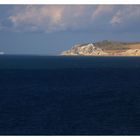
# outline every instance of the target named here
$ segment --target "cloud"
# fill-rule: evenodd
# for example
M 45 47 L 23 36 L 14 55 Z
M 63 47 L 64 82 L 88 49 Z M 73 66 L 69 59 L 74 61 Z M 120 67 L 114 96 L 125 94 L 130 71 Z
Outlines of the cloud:
M 113 10 L 113 6 L 111 5 L 101 5 L 97 6 L 98 7 L 94 10 L 96 11 L 93 11 L 92 18 L 93 19 L 101 15 L 102 14 L 110 12 Z
M 121 17 L 121 13 L 122 12 L 118 11 L 117 12 L 112 18 L 110 22 L 113 26 L 115 24 L 120 24 L 122 21 Z
M 60 31 L 70 29 L 72 30 L 85 28 L 93 22 L 102 12 L 106 13 L 106 12 L 110 11 L 110 10 L 112 6 L 99 6 L 95 5 L 90 6 L 78 5 L 79 6 L 73 5 L 48 5 L 44 6 L 27 6 L 17 7 L 13 10 L 11 15 L 7 18 L 13 23 L 14 28 L 19 30 L 21 29 L 33 31 L 40 30 L 47 32 Z
M 7 17 L 0 23 L 1 27 L 1 29 L 10 29 L 11 31 L 32 32 L 39 31 L 48 33 L 53 32 L 63 31 L 70 30 L 90 30 L 97 31 L 106 30 L 106 31 L 110 30 L 110 31 L 115 29 L 117 30 L 121 27 L 129 30 L 128 25 L 131 26 L 135 24 L 137 26 L 140 21 L 140 6 L 138 5 L 23 5 L 17 5 L 15 6 L 10 11 L 8 17 Z
M 112 25 L 120 24 L 129 22 L 132 23 L 132 22 L 137 20 L 139 23 L 140 17 L 140 6 L 134 5 L 130 5 L 132 6 L 120 6 L 117 12 L 115 13 L 110 22 Z
M 76 20 L 82 13 L 84 9 L 85 8 L 81 6 L 77 8 L 78 7 L 72 6 L 24 6 L 26 7 L 22 7 L 22 9 L 14 9 L 13 13 L 9 18 L 9 19 L 13 24 L 15 28 L 19 28 L 24 27 L 25 30 L 43 30 L 46 32 L 50 32 L 60 30 L 64 30 L 71 27 L 77 26 L 78 22 L 78 20 Z

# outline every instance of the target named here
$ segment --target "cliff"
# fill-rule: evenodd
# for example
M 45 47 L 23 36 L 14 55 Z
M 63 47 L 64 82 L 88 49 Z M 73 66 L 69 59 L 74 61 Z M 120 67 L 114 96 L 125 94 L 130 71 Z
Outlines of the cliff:
M 81 44 L 77 45 L 76 45 L 71 49 L 67 51 L 62 52 L 62 55 L 92 55 L 96 56 L 101 55 L 107 55 L 107 53 L 106 53 L 101 49 L 94 46 L 94 44 L 80 45 Z
M 62 52 L 61 55 L 72 55 L 89 56 L 140 56 L 140 43 L 138 42 L 133 42 L 125 43 L 127 42 L 122 42 L 110 41 L 107 40 L 103 41 L 94 43 L 80 44 L 78 44 L 74 46 L 69 50 Z

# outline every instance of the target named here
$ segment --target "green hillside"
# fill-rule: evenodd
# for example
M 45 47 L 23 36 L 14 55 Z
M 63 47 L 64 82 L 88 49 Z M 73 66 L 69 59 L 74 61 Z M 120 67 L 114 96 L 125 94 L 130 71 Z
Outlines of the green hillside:
M 94 44 L 95 46 L 100 48 L 104 50 L 125 50 L 129 49 L 128 46 L 129 43 L 125 42 L 121 42 L 115 41 L 103 40 L 105 41 L 95 42 Z

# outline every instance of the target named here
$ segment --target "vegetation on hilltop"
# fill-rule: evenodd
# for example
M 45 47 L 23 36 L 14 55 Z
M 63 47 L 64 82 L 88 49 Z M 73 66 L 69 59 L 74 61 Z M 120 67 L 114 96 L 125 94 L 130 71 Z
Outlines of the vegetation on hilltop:
M 102 40 L 104 41 L 100 41 L 92 43 L 93 44 L 98 48 L 102 49 L 103 50 L 119 50 L 122 51 L 120 50 L 124 51 L 130 49 L 132 45 L 139 45 L 139 49 L 140 47 L 140 42 L 123 42 L 108 40 Z M 75 47 L 80 47 L 88 45 L 90 43 L 81 43 L 83 44 L 79 44 Z
M 129 44 L 126 42 L 121 42 L 115 41 L 103 40 L 105 41 L 95 42 L 94 44 L 95 46 L 104 50 L 125 50 L 129 49 L 127 45 Z

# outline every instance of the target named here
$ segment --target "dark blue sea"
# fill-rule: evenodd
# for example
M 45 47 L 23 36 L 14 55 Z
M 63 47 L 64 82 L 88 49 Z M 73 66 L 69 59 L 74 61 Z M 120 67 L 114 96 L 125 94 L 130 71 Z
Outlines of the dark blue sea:
M 36 56 L 2 55 L 0 57 L 0 135 L 140 135 L 140 57 L 75 57 L 53 56 Z

